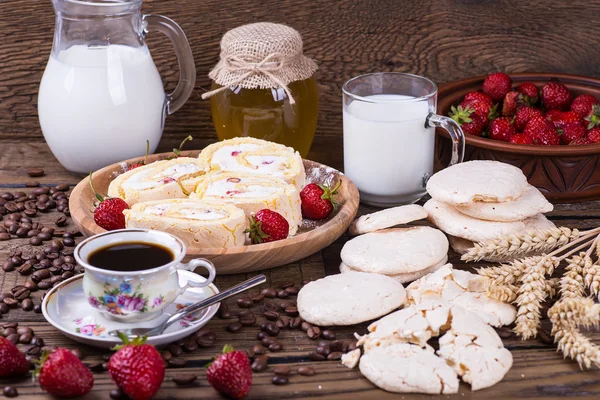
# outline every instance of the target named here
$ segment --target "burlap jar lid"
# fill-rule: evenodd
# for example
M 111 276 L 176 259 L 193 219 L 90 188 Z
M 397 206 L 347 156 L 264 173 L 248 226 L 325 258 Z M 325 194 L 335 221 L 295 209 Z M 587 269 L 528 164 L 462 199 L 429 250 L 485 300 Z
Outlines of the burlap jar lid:
M 295 102 L 288 87 L 291 82 L 308 79 L 315 73 L 318 68 L 315 61 L 303 55 L 303 43 L 300 34 L 293 28 L 280 24 L 262 22 L 240 26 L 227 32 L 221 40 L 221 48 L 220 61 L 209 73 L 209 77 L 223 87 L 203 94 L 202 98 L 207 98 L 234 85 L 249 89 L 265 89 L 281 87 L 286 93 L 291 104 Z

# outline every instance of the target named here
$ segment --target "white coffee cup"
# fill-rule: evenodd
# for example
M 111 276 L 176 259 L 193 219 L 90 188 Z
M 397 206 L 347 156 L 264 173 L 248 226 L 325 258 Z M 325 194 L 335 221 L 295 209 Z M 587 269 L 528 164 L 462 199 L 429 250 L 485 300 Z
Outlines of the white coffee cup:
M 149 320 L 160 315 L 167 306 L 189 287 L 204 287 L 213 282 L 216 273 L 214 265 L 206 259 L 194 259 L 187 263 L 181 262 L 186 253 L 186 246 L 178 237 L 165 232 L 141 229 L 124 229 L 105 232 L 86 239 L 75 248 L 74 256 L 78 263 L 85 268 L 83 283 L 83 289 L 88 301 L 97 311 L 114 320 L 126 322 Z M 158 245 L 169 249 L 173 255 L 173 261 L 155 268 L 132 271 L 117 271 L 99 268 L 89 264 L 89 258 L 96 250 L 127 242 L 138 242 Z M 201 282 L 188 281 L 184 287 L 179 285 L 179 270 L 193 271 L 198 267 L 203 267 L 208 271 L 209 277 Z

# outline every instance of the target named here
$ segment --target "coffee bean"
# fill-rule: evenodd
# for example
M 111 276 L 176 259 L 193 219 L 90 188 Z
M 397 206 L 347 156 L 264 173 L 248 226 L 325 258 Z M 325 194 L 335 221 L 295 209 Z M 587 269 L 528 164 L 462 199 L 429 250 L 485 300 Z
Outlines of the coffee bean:
M 289 325 L 290 329 L 297 329 L 301 326 L 302 322 L 303 322 L 301 317 L 298 316 L 298 317 L 291 319 Z
M 309 359 L 312 361 L 322 361 L 326 360 L 326 357 L 318 353 L 314 352 L 309 354 Z
M 321 336 L 323 339 L 330 340 L 335 340 L 336 338 L 336 336 L 334 332 L 330 330 L 326 329 L 321 332 Z
M 62 184 L 60 184 L 54 187 L 55 190 L 64 192 L 69 190 L 70 186 L 68 184 L 64 183 Z
M 183 348 L 184 351 L 187 352 L 192 352 L 197 350 L 198 348 L 198 346 L 196 342 L 193 337 L 192 337 L 184 343 Z
M 34 272 L 31 277 L 31 281 L 39 283 L 42 280 L 49 278 L 51 276 L 51 272 L 47 269 L 41 269 Z
M 272 383 L 275 385 L 284 385 L 289 383 L 288 378 L 283 376 L 277 375 L 275 375 L 272 379 Z
M 66 264 L 75 264 L 76 262 L 75 258 L 73 256 L 65 255 L 63 258 L 64 263 Z M 64 268 L 64 264 L 63 265 L 63 270 Z
M 298 368 L 298 374 L 304 376 L 312 376 L 316 373 L 314 368 L 307 366 L 302 366 Z
M 3 302 L 1 302 L 0 305 L 0 314 L 5 314 L 9 312 L 9 307 Z
M 279 306 L 276 304 L 271 302 L 267 302 L 263 304 L 263 310 L 264 312 L 275 311 L 277 312 L 279 310 Z
M 277 342 L 277 339 L 275 337 L 267 336 L 266 337 L 262 339 L 261 343 L 265 346 L 267 347 L 276 342 Z
M 306 332 L 309 339 L 314 340 L 320 337 L 321 333 L 320 328 L 315 326 L 311 326 Z
M 198 337 L 196 339 L 196 344 L 201 348 L 208 348 L 213 346 L 214 344 L 215 339 L 208 335 L 204 336 Z
M 262 293 L 258 292 L 260 293 L 256 293 L 250 296 L 251 300 L 255 303 L 258 303 L 262 301 L 265 297 Z
M 62 280 L 61 276 L 54 276 L 50 279 L 50 283 L 52 284 L 53 287 L 56 283 L 63 281 Z
M 10 308 L 15 308 L 18 306 L 19 302 L 17 299 L 13 298 L 6 298 L 2 301 Z
M 252 326 L 256 324 L 256 317 L 252 315 L 248 315 L 240 318 L 239 321 L 243 326 Z
M 61 250 L 64 246 L 62 241 L 58 239 L 53 239 L 50 244 L 51 247 L 55 249 L 57 249 L 57 251 Z
M 22 275 L 25 276 L 30 274 L 33 272 L 33 268 L 32 264 L 28 263 L 26 263 L 17 268 L 17 272 Z
M 29 280 L 23 285 L 32 292 L 38 290 L 38 287 L 36 283 L 31 280 Z
M 185 386 L 190 385 L 196 381 L 197 379 L 197 375 L 189 374 L 185 374 L 187 375 L 177 375 L 172 377 L 172 380 L 176 385 L 181 386 Z
M 274 288 L 264 288 L 261 293 L 267 298 L 273 298 L 277 297 L 277 290 Z
M 6 241 L 11 239 L 11 235 L 9 233 L 5 232 L 1 232 L 0 235 L 0 241 Z
M 45 280 L 38 283 L 38 288 L 41 290 L 45 290 L 50 289 L 53 285 L 49 280 Z
M 299 291 L 296 287 L 289 287 L 284 290 L 290 295 L 297 295 Z
M 42 313 L 42 309 L 40 304 L 36 304 L 33 309 L 34 313 Z
M 93 363 L 88 366 L 89 369 L 93 372 L 99 373 L 104 372 L 103 363 Z
M 178 357 L 183 354 L 183 351 L 181 347 L 175 344 L 171 344 L 167 346 L 167 350 L 171 353 L 173 357 Z
M 184 367 L 186 364 L 187 363 L 185 359 L 179 358 L 173 358 L 168 361 L 168 365 L 171 367 L 180 368 Z
M 40 183 L 37 181 L 27 181 L 25 184 L 26 187 L 39 187 Z
M 274 352 L 278 352 L 282 350 L 283 349 L 283 345 L 279 342 L 274 342 L 268 346 L 269 351 Z
M 50 240 L 52 237 L 50 233 L 41 231 L 37 236 L 40 239 L 44 241 Z
M 34 308 L 34 304 L 32 300 L 28 298 L 28 299 L 23 300 L 21 304 L 21 308 L 25 311 L 30 311 Z
M 258 340 L 262 340 L 268 335 L 265 332 L 261 331 L 262 332 L 258 332 L 256 337 L 257 337 Z
M 243 308 L 248 308 L 252 307 L 253 303 L 253 302 L 250 298 L 246 297 L 242 297 L 242 298 L 237 299 L 237 303 L 238 307 Z
M 305 332 L 307 332 L 309 328 L 313 327 L 312 326 L 311 324 L 305 321 L 304 320 L 301 324 L 301 330 Z
M 83 352 L 78 348 L 74 348 L 76 349 L 72 349 L 71 351 L 78 359 L 82 359 L 83 357 Z
M 3 395 L 8 398 L 16 397 L 19 395 L 17 390 L 15 387 L 11 386 L 6 386 L 3 390 Z
M 253 312 L 252 311 L 248 309 L 244 309 L 244 310 L 239 311 L 239 317 L 240 319 L 242 318 L 249 317 L 253 317 L 255 316 Z
M 340 360 L 343 353 L 341 352 L 332 352 L 327 356 L 327 360 Z
M 65 272 L 61 275 L 61 277 L 64 281 L 65 280 L 70 278 L 74 276 L 74 273 L 69 271 Z
M 10 272 L 15 270 L 15 266 L 11 261 L 7 261 L 3 263 L 2 269 L 6 272 Z
M 260 355 L 256 357 L 255 357 L 253 362 L 252 363 L 251 367 L 254 372 L 261 372 L 267 369 L 269 357 L 264 355 Z
M 18 327 L 18 322 L 9 322 L 11 323 L 6 323 L 1 326 L 5 329 L 9 329 L 11 328 L 16 330 Z
M 30 291 L 25 286 L 21 286 L 21 287 L 13 292 L 14 295 L 17 300 L 22 301 L 26 299 L 30 296 Z
M 19 337 L 19 343 L 23 344 L 27 344 L 31 343 L 32 337 L 32 335 L 27 333 L 23 334 Z
M 280 315 L 277 311 L 265 311 L 263 315 L 267 320 L 274 321 L 278 319 Z
M 44 170 L 41 168 L 30 168 L 27 170 L 27 174 L 31 177 L 40 177 L 44 175 Z
M 44 346 L 44 342 L 43 338 L 36 336 L 35 335 L 32 339 L 31 344 L 34 345 L 42 347 Z
M 220 307 L 219 308 L 219 318 L 222 319 L 227 319 L 231 318 L 231 314 L 229 311 L 228 307 L 225 303 L 221 303 Z
M 20 228 L 19 227 L 15 233 L 18 238 L 23 238 L 27 237 L 27 234 L 29 230 L 25 228 L 21 227 Z
M 63 239 L 63 245 L 68 247 L 72 247 L 75 246 L 75 240 L 71 238 L 67 238 Z
M 118 388 L 110 391 L 109 395 L 111 399 L 115 400 L 119 400 L 128 399 L 129 397 L 119 388 Z
M 59 258 L 60 256 L 58 252 L 51 252 L 47 254 L 47 258 L 52 261 Z
M 283 299 L 289 297 L 289 293 L 285 290 L 282 289 L 277 292 L 277 297 Z
M 288 327 L 289 325 L 289 318 L 284 316 L 283 317 L 275 322 L 275 326 L 280 329 L 283 329 Z
M 273 373 L 274 373 L 281 376 L 287 376 L 289 375 L 291 371 L 289 366 L 283 365 L 282 365 L 274 368 Z
M 19 341 L 20 335 L 14 333 L 7 336 L 6 335 L 6 339 L 10 341 L 11 342 L 16 345 Z
M 288 316 L 293 317 L 297 317 L 298 315 L 298 311 L 297 307 L 293 306 L 291 306 L 285 308 L 285 312 Z
M 27 208 L 22 212 L 25 212 L 23 213 L 29 217 L 33 217 L 36 216 L 37 212 L 37 209 L 33 208 Z M 31 230 L 28 232 L 28 236 L 31 237 L 29 234 L 30 234 Z M 35 231 L 37 232 L 36 234 L 40 232 Z
M 16 328 L 8 327 L 4 327 L 2 332 L 2 336 L 6 337 L 12 334 L 15 334 L 16 332 Z
M 61 266 L 53 266 L 48 269 L 48 271 L 53 275 L 58 275 L 62 273 L 62 269 Z M 55 261 L 57 261 L 56 259 Z
M 241 330 L 243 326 L 240 322 L 236 322 L 229 324 L 226 328 L 227 331 L 231 333 L 233 333 L 237 332 Z
M 280 331 L 280 329 L 278 326 L 271 323 L 268 323 L 265 329 L 265 332 L 270 336 L 275 336 L 279 335 Z

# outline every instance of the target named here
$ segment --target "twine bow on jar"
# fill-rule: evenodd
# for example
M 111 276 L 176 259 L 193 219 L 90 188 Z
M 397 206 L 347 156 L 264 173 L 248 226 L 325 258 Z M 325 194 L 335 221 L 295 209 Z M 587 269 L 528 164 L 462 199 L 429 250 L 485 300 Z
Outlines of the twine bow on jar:
M 221 42 L 221 50 L 220 61 L 208 75 L 221 87 L 203 94 L 203 100 L 234 86 L 239 86 L 249 89 L 259 88 L 263 89 L 274 88 L 281 88 L 286 94 L 291 105 L 295 103 L 293 96 L 288 86 L 291 82 L 310 78 L 317 69 L 316 63 L 303 55 L 303 46 L 301 36 L 296 30 L 284 25 L 269 23 L 256 23 L 242 26 L 229 31 L 224 36 Z

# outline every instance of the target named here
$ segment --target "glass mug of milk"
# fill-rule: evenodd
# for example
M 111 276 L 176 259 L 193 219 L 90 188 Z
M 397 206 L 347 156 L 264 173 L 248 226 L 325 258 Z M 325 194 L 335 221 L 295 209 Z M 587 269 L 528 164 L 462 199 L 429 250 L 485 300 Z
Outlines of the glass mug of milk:
M 435 114 L 437 103 L 437 87 L 435 83 L 423 77 L 401 73 L 373 73 L 353 78 L 344 84 L 343 91 L 344 173 L 357 185 L 362 203 L 382 207 L 387 207 L 416 202 L 426 194 L 426 182 L 433 172 L 433 165 L 435 134 L 435 127 L 440 127 L 448 131 L 453 141 L 453 150 L 451 165 L 462 161 L 464 153 L 464 135 L 459 125 L 450 118 Z
M 38 115 L 44 137 L 54 155 L 65 168 L 74 173 L 83 174 L 121 160 L 143 155 L 146 149 L 146 140 L 150 141 L 150 151 L 154 152 L 161 137 L 166 116 L 178 110 L 188 99 L 195 85 L 196 74 L 193 56 L 184 32 L 175 22 L 161 15 L 141 15 L 142 0 L 52 0 L 56 16 L 54 38 L 52 51 L 40 85 L 38 100 Z M 180 70 L 179 83 L 171 94 L 166 94 L 158 71 L 144 41 L 146 34 L 154 30 L 161 32 L 171 40 L 177 56 Z

